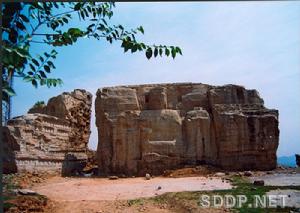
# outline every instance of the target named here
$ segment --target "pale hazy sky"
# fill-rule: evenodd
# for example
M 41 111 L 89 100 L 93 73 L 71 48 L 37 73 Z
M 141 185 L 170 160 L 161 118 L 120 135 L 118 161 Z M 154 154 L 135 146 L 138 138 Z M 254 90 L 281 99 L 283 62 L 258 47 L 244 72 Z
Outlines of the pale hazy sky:
M 132 54 L 128 53 L 124 54 L 118 43 L 111 45 L 103 41 L 98 41 L 90 39 L 81 39 L 76 45 L 57 49 L 59 53 L 55 64 L 57 68 L 52 76 L 61 78 L 65 81 L 62 87 L 48 89 L 44 87 L 35 90 L 31 85 L 15 80 L 17 96 L 13 100 L 13 116 L 24 114 L 38 99 L 47 101 L 50 97 L 78 88 L 86 89 L 95 95 L 98 88 L 108 86 L 149 83 L 184 82 L 198 82 L 216 85 L 231 84 L 243 85 L 249 89 L 257 89 L 264 100 L 267 107 L 279 109 L 280 133 L 280 145 L 278 151 L 278 156 L 300 154 L 300 25 L 300 2 L 294 1 L 287 2 L 283 1 L 265 2 L 200 2 L 186 3 L 182 2 L 164 3 L 116 3 L 115 14 L 112 19 L 112 23 L 120 23 L 129 28 L 133 28 L 143 25 L 146 35 L 138 37 L 147 43 L 178 45 L 183 49 L 183 55 L 174 60 L 170 58 L 159 58 L 148 61 L 142 53 Z M 95 124 L 93 107 L 92 126 L 92 133 L 89 146 L 95 149 L 97 145 L 97 131 Z M 44 46 L 36 46 L 34 50 L 42 50 Z M 76 25 L 80 27 L 81 23 L 76 21 Z

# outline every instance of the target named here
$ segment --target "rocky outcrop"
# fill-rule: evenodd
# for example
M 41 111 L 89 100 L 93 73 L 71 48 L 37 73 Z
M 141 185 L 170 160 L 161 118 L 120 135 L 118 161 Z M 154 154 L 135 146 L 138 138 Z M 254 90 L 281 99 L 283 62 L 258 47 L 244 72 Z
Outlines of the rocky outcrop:
M 253 169 L 272 169 L 276 167 L 276 152 L 279 140 L 278 117 L 278 111 L 265 108 L 264 103 L 256 90 L 248 90 L 241 86 L 234 85 L 212 86 L 204 84 L 184 83 L 180 84 L 165 84 L 107 87 L 98 90 L 95 104 L 96 116 L 96 124 L 98 128 L 98 136 L 99 140 L 97 154 L 100 174 L 125 174 L 130 175 L 135 174 L 144 175 L 148 172 L 155 174 L 160 174 L 167 169 L 179 167 L 185 164 L 194 164 L 205 163 L 232 170 Z
M 90 119 L 91 113 L 92 95 L 84 90 L 75 90 L 70 93 L 64 93 L 56 97 L 51 98 L 46 105 L 37 107 L 30 109 L 28 114 L 14 118 L 8 121 L 6 134 L 4 136 L 4 141 L 13 153 L 10 158 L 7 162 L 15 162 L 18 171 L 47 171 L 60 172 L 64 175 L 72 174 L 77 169 L 84 168 L 87 158 L 86 151 L 90 133 Z

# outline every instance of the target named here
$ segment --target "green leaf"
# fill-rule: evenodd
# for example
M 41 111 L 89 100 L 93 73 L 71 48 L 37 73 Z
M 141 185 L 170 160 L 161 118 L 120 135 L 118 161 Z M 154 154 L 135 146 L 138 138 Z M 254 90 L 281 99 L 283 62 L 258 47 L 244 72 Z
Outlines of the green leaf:
M 155 47 L 154 53 L 154 57 L 157 57 L 158 53 L 158 49 L 156 48 Z
M 44 78 L 47 78 L 46 74 L 42 71 L 39 71 L 40 75 Z
M 153 49 L 149 48 L 145 51 L 147 52 L 145 53 L 148 60 L 152 57 L 152 50 Z
M 91 28 L 95 26 L 95 23 L 91 24 L 86 28 Z
M 136 52 L 138 48 L 137 45 L 134 44 L 131 49 L 132 54 L 133 53 Z
M 180 48 L 178 47 L 176 47 L 176 52 L 178 52 L 181 56 L 182 54 L 182 52 Z
M 55 68 L 54 69 L 56 68 L 53 63 L 54 62 L 48 61 L 47 60 L 47 65 L 48 63 L 49 67 Z
M 170 55 L 170 51 L 167 47 L 165 50 L 165 55 L 168 56 Z
M 16 43 L 17 41 L 18 33 L 15 29 L 11 29 L 9 33 L 9 39 L 10 39 L 12 43 Z
M 64 17 L 62 18 L 63 22 L 68 23 L 68 19 Z
M 41 79 L 40 82 L 41 87 L 42 86 L 46 84 L 46 79 Z
M 96 28 L 101 31 L 105 31 L 106 29 L 106 28 L 103 24 L 99 24 L 99 27 Z
M 78 28 L 70 28 L 68 31 L 68 33 L 74 36 L 78 37 L 83 35 L 83 31 L 82 31 Z M 66 35 L 65 32 L 64 35 Z
M 32 70 L 35 71 L 36 71 L 35 67 L 30 63 L 29 65 Z
M 34 79 L 33 78 L 32 82 L 31 82 L 34 87 L 37 88 L 38 85 L 36 80 Z
M 41 61 L 43 64 L 44 60 L 42 56 L 39 56 L 40 61 Z
M 90 6 L 87 6 L 87 9 L 90 14 L 92 11 Z
M 24 31 L 25 29 L 26 31 L 25 25 L 24 27 L 23 23 L 17 21 L 16 24 L 16 25 L 19 29 Z
M 107 26 L 107 23 L 105 19 L 103 17 L 102 19 L 103 23 Z
M 163 53 L 163 49 L 161 47 L 159 50 L 159 54 L 161 57 Z
M 37 60 L 36 59 L 32 59 L 32 62 L 37 66 L 39 66 L 39 64 Z
M 19 14 L 20 18 L 25 22 L 28 23 L 29 21 L 29 20 L 25 15 L 21 14 Z
M 88 13 L 87 9 L 83 9 L 84 12 L 86 17 L 89 17 L 89 13 Z
M 132 44 L 126 40 L 123 40 L 122 45 L 123 49 L 124 47 L 124 52 L 127 52 L 129 48 L 130 50 L 132 48 Z
M 52 79 L 47 79 L 47 82 L 46 83 L 48 88 L 50 88 L 52 85 Z
M 3 92 L 4 90 L 6 92 L 8 96 L 15 96 L 16 94 L 14 90 L 9 86 L 5 86 L 7 87 L 3 88 Z
M 50 67 L 48 65 L 44 65 L 44 68 L 47 73 L 50 73 Z
M 83 11 L 80 11 L 81 18 L 82 17 L 85 21 L 85 15 Z
M 174 48 L 172 48 L 171 53 L 173 60 L 175 58 L 176 54 L 176 49 Z
M 28 82 L 32 81 L 33 78 L 29 76 L 26 76 L 22 79 L 26 82 Z
M 75 5 L 74 10 L 76 11 L 80 10 L 82 6 L 82 4 L 83 3 L 79 2 Z
M 143 34 L 144 34 L 144 30 L 142 26 L 141 26 L 138 28 L 136 29 L 138 30 Z
M 59 8 L 57 3 L 55 2 L 53 2 L 54 6 L 54 7 L 58 9 Z
M 140 45 L 142 49 L 146 49 L 146 45 L 144 43 L 140 43 Z

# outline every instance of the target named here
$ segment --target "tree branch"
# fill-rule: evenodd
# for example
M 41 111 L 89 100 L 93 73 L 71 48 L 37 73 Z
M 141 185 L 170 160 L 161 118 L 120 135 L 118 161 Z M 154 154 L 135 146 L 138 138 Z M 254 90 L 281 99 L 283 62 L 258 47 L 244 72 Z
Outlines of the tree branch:
M 53 44 L 51 42 L 47 42 L 41 41 L 32 40 L 28 42 L 36 43 L 47 44 Z

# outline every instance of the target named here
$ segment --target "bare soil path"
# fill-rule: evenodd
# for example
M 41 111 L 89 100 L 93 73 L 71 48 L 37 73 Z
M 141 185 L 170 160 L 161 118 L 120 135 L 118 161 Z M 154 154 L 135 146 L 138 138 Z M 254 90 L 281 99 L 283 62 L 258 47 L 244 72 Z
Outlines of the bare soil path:
M 228 181 L 215 177 L 211 178 L 205 177 L 195 177 L 171 178 L 157 177 L 146 181 L 145 178 L 125 178 L 114 180 L 110 180 L 106 178 L 71 178 L 53 177 L 44 182 L 33 187 L 33 189 L 40 194 L 44 195 L 54 201 L 102 201 L 123 200 L 127 200 L 147 197 L 151 197 L 162 194 L 166 192 L 193 191 L 215 190 L 226 189 L 231 189 L 231 185 Z
M 72 178 L 54 177 L 47 179 L 43 183 L 35 184 L 32 189 L 38 193 L 47 196 L 50 200 L 50 204 L 47 212 L 64 213 L 115 213 L 135 213 L 144 212 L 159 213 L 182 212 L 186 212 L 176 205 L 171 205 L 167 203 L 158 203 L 148 200 L 140 200 L 139 198 L 153 197 L 168 192 L 191 191 L 226 189 L 233 188 L 229 182 L 218 177 L 186 177 L 180 178 L 160 177 L 156 177 L 146 181 L 145 178 L 123 178 L 115 180 L 110 180 L 106 178 Z M 202 209 L 201 213 L 217 213 L 224 212 L 224 209 Z M 187 202 L 185 205 L 194 206 Z M 130 204 L 133 201 L 134 205 Z

